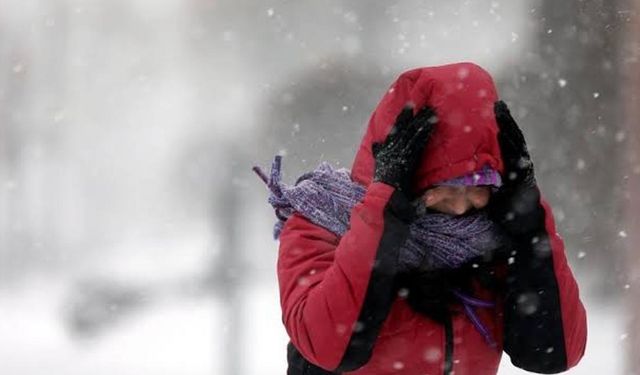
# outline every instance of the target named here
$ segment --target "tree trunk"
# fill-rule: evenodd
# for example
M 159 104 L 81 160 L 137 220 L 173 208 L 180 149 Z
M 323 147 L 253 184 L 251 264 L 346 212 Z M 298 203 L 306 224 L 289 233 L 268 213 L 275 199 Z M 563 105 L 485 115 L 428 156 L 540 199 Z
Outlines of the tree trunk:
M 626 98 L 626 118 L 625 122 L 627 138 L 625 175 L 626 173 L 627 179 L 624 201 L 626 209 L 625 214 L 625 222 L 627 265 L 627 283 L 625 287 L 625 301 L 630 319 L 627 336 L 627 374 L 640 374 L 640 357 L 637 352 L 640 347 L 640 296 L 640 255 L 637 250 L 640 242 L 640 81 L 640 0 L 635 0 L 629 10 L 628 15 L 629 24 L 625 44 L 627 53 L 622 60 L 627 61 L 625 80 L 627 86 L 622 88 Z

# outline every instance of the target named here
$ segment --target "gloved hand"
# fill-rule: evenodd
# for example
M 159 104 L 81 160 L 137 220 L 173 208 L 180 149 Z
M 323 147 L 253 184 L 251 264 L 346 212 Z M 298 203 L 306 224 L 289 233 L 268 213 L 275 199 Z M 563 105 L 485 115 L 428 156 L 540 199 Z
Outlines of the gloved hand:
M 535 178 L 531 161 L 522 133 L 503 102 L 497 102 L 494 108 L 499 130 L 498 139 L 505 165 L 504 184 L 490 201 L 488 206 L 489 212 L 502 225 L 513 241 L 507 248 L 508 254 L 504 288 L 503 309 L 503 348 L 517 367 L 536 373 L 555 373 L 566 370 L 567 360 L 564 344 L 564 323 L 561 308 L 561 296 L 566 295 L 558 281 L 561 276 L 566 279 L 567 268 L 556 272 L 554 260 L 551 235 L 545 224 L 546 211 Z M 552 351 L 541 351 L 540 348 L 556 348 Z
M 372 150 L 375 160 L 375 171 L 373 181 L 379 181 L 395 187 L 400 190 L 408 196 L 410 195 L 410 183 L 427 141 L 437 122 L 437 118 L 432 108 L 425 106 L 414 116 L 412 106 L 405 106 L 397 117 L 393 127 L 384 142 L 372 144 Z
M 499 223 L 514 237 L 530 236 L 544 226 L 544 213 L 539 204 L 540 194 L 535 178 L 533 165 L 522 133 L 512 116 L 506 104 L 502 100 L 495 103 L 494 110 L 499 129 L 498 138 L 505 169 L 503 184 L 497 193 L 493 194 L 488 207 L 490 216 Z

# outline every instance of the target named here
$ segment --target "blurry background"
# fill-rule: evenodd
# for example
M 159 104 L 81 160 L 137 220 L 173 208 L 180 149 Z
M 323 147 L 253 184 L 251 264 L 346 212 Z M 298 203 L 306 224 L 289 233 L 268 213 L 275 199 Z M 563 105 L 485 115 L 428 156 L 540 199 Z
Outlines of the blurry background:
M 398 1 L 373 0 L 357 2 L 330 0 L 309 2 L 229 0 L 0 0 L 0 374 L 285 374 L 287 338 L 281 323 L 275 266 L 278 243 L 272 239 L 273 211 L 266 201 L 269 191 L 250 169 L 256 164 L 268 169 L 275 153 L 284 154 L 283 171 L 288 184 L 323 160 L 349 168 L 372 109 L 399 73 L 415 67 L 474 60 L 492 73 L 525 132 L 542 189 L 553 209 L 588 310 L 589 339 L 586 357 L 570 374 L 640 374 L 640 322 L 637 318 L 640 303 L 640 173 L 640 0 Z M 504 357 L 501 374 L 521 374 Z

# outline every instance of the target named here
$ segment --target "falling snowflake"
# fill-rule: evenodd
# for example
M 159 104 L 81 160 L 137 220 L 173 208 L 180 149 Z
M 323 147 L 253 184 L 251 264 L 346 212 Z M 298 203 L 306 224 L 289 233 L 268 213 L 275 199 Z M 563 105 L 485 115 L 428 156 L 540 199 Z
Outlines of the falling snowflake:
M 310 285 L 310 281 L 307 277 L 301 276 L 303 277 L 298 278 L 298 285 L 301 286 L 308 286 Z
M 393 368 L 396 370 L 400 370 L 404 368 L 404 363 L 400 361 L 395 361 L 393 364 Z
M 426 361 L 430 363 L 434 363 L 438 362 L 441 358 L 442 354 L 440 349 L 435 347 L 433 347 L 426 350 L 425 349 L 424 357 Z
M 469 73 L 469 69 L 468 69 L 464 67 L 457 70 L 457 75 L 459 79 L 464 79 L 468 77 Z
M 620 340 L 623 341 L 627 339 L 628 338 L 628 334 L 626 333 L 624 333 L 620 335 Z
M 517 296 L 517 308 L 519 312 L 525 315 L 530 315 L 535 313 L 538 309 L 540 303 L 540 299 L 536 293 L 524 293 Z

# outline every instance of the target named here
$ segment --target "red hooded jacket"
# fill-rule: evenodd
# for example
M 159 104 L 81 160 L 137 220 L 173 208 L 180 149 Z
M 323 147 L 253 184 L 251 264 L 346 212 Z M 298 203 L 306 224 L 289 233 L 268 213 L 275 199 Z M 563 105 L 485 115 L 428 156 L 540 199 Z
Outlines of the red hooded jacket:
M 281 234 L 277 268 L 283 321 L 291 341 L 288 350 L 289 374 L 343 374 L 371 375 L 395 374 L 415 375 L 420 374 L 493 375 L 497 373 L 502 351 L 507 352 L 516 366 L 541 373 L 561 372 L 577 364 L 584 352 L 586 341 L 586 312 L 579 298 L 578 286 L 567 263 L 563 242 L 556 229 L 551 209 L 542 197 L 539 203 L 545 217 L 543 229 L 548 236 L 549 257 L 535 264 L 535 272 L 508 270 L 500 276 L 518 282 L 508 284 L 505 294 L 497 293 L 474 284 L 474 296 L 496 302 L 496 309 L 477 309 L 478 315 L 498 342 L 498 348 L 489 347 L 465 314 L 452 314 L 444 325 L 412 309 L 394 285 L 397 270 L 398 244 L 407 239 L 411 206 L 406 197 L 391 186 L 373 181 L 374 160 L 371 150 L 372 143 L 384 141 L 402 107 L 408 102 L 414 102 L 416 110 L 428 104 L 436 110 L 439 122 L 427 145 L 412 185 L 415 193 L 434 183 L 481 169 L 486 164 L 503 173 L 504 169 L 497 139 L 498 129 L 493 109 L 498 97 L 493 80 L 485 70 L 470 62 L 448 65 L 415 69 L 402 73 L 385 94 L 372 115 L 351 169 L 352 179 L 368 187 L 366 195 L 351 211 L 349 230 L 340 238 L 296 213 L 287 220 Z M 522 309 L 523 296 L 539 296 L 533 309 Z

